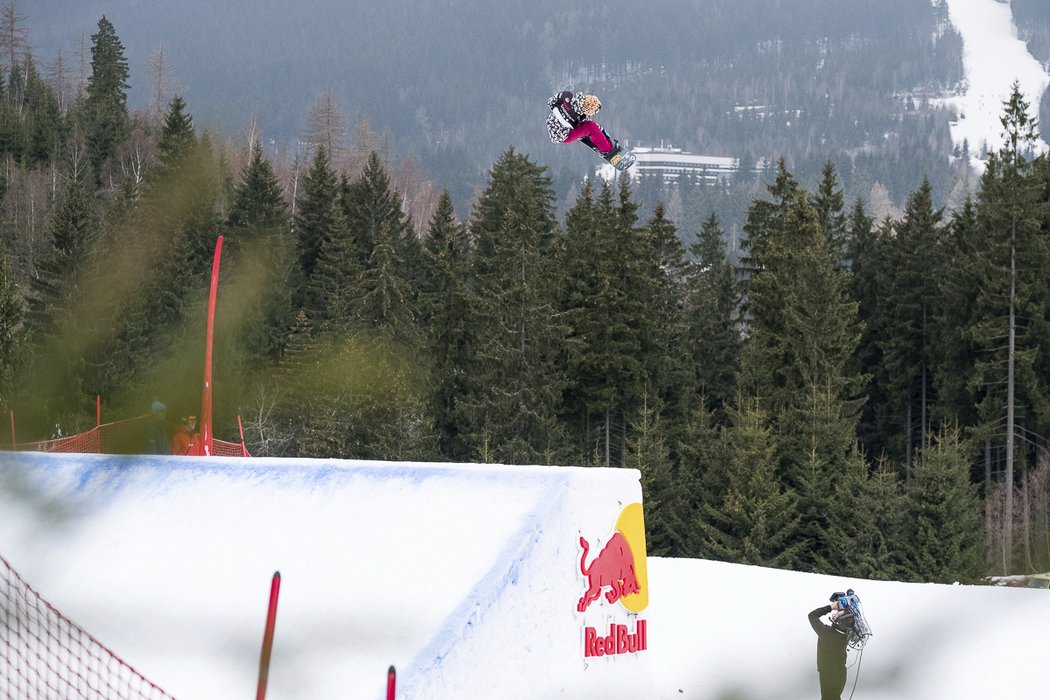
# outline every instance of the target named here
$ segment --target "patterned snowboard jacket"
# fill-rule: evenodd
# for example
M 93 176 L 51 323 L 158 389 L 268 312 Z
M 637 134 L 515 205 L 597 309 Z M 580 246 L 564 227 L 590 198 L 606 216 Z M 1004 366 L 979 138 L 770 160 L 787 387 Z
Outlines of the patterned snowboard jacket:
M 555 143 L 563 143 L 572 129 L 588 118 L 583 111 L 582 103 L 585 93 L 579 92 L 574 94 L 570 91 L 564 91 L 550 97 L 548 101 L 550 111 L 546 122 L 551 141 Z

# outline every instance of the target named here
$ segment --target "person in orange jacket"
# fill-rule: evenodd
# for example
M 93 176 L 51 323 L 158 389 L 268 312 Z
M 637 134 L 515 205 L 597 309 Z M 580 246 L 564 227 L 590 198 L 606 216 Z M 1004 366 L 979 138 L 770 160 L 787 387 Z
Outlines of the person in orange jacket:
M 196 431 L 196 416 L 187 416 L 181 420 L 172 438 L 171 445 L 171 453 L 174 455 L 199 455 L 199 437 Z

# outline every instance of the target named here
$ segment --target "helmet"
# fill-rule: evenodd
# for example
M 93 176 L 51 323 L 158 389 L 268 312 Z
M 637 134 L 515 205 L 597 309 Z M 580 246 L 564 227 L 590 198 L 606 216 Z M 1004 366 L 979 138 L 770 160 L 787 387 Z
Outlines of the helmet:
M 589 95 L 584 95 L 582 102 L 582 108 L 585 115 L 589 116 L 593 116 L 601 109 L 601 102 L 597 96 L 588 94 Z

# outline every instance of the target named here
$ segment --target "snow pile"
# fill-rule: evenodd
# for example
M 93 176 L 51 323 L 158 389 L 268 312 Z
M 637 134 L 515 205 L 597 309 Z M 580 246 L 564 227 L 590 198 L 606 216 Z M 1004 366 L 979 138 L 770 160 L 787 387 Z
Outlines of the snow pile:
M 166 691 L 184 698 L 250 697 L 255 685 L 271 577 L 279 569 L 282 581 L 267 698 L 379 698 L 384 693 L 387 666 L 396 664 L 404 698 L 472 697 L 533 698 L 535 687 L 573 697 L 619 689 L 644 696 L 652 689 L 648 655 L 639 654 L 607 664 L 585 664 L 582 651 L 583 628 L 575 607 L 582 593 L 579 538 L 606 539 L 623 505 L 642 500 L 638 472 L 625 470 L 261 459 L 213 459 L 0 453 L 0 552 L 44 598 Z
M 963 64 L 967 85 L 965 94 L 942 101 L 959 112 L 959 119 L 950 126 L 953 143 L 960 147 L 967 141 L 972 165 L 983 172 L 982 151 L 997 151 L 1003 144 L 1001 119 L 1004 103 L 1010 98 L 1013 82 L 1018 82 L 1022 93 L 1030 106 L 1029 115 L 1037 118 L 1039 105 L 1044 91 L 1050 83 L 1050 76 L 1018 37 L 1010 5 L 996 0 L 947 0 L 950 20 L 963 39 Z M 1048 145 L 1040 139 L 1035 146 L 1040 153 L 1048 149 Z
M 855 700 L 1046 697 L 1045 630 L 1050 628 L 1050 593 L 1036 590 L 863 581 L 707 561 L 652 558 L 638 579 L 648 588 L 648 605 L 634 615 L 600 597 L 582 614 L 576 608 L 588 585 L 580 570 L 582 536 L 592 545 L 585 562 L 594 562 L 640 494 L 637 471 L 627 470 L 295 460 L 257 460 L 0 453 L 0 551 L 47 600 L 176 697 L 197 699 L 251 697 L 255 682 L 271 574 L 278 568 L 283 576 L 267 698 L 383 698 L 387 665 L 399 668 L 399 698 L 546 698 L 794 700 L 818 696 L 814 635 L 805 616 L 836 590 L 856 589 L 874 632 L 860 663 L 852 657 L 847 692 L 860 674 Z M 648 647 L 639 653 L 584 657 L 587 625 L 603 635 L 619 624 L 632 634 L 644 620 Z
M 795 700 L 820 696 L 816 667 L 816 638 L 806 618 L 809 611 L 827 604 L 831 593 L 852 587 L 860 597 L 874 633 L 860 655 L 850 652 L 845 700 L 856 682 L 855 700 L 973 700 L 1047 697 L 1050 685 L 1045 666 L 1046 631 L 1050 625 L 1050 595 L 1047 591 L 987 586 L 959 586 L 869 581 L 696 560 L 649 559 L 653 594 L 650 616 L 662 635 L 653 634 L 653 670 L 661 697 L 749 700 Z

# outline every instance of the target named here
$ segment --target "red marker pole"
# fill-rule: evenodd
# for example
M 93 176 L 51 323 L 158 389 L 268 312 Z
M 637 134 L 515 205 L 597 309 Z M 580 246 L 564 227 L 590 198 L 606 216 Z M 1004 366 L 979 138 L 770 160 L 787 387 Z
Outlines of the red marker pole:
M 280 571 L 274 573 L 272 580 L 267 619 L 261 654 L 257 692 L 256 700 L 264 700 L 265 696 L 274 634 L 276 614 L 280 585 Z
M 396 682 L 396 672 L 395 667 L 391 665 L 388 671 L 387 694 L 386 696 L 387 700 L 395 700 Z

